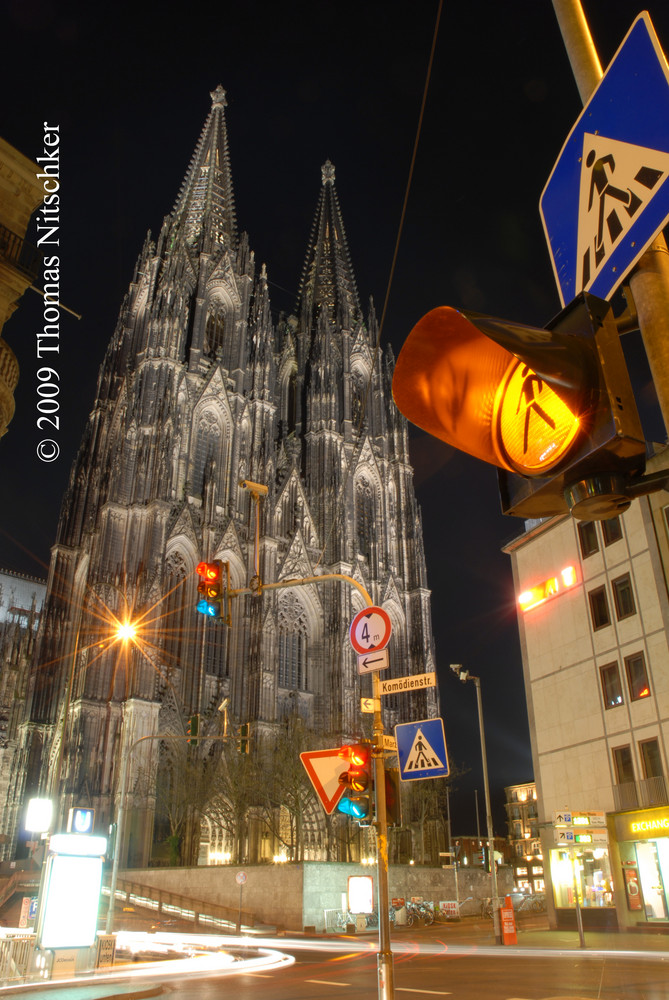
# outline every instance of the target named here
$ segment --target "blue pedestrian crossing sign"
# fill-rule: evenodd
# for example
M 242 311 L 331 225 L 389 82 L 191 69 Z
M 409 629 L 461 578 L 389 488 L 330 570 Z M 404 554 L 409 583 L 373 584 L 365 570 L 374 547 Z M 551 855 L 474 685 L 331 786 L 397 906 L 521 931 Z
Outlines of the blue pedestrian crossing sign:
M 636 19 L 611 62 L 597 88 L 567 138 L 540 199 L 540 210 L 562 304 L 566 305 L 583 290 L 608 300 L 669 219 L 669 67 L 647 12 Z
M 404 781 L 441 777 L 450 774 L 446 748 L 443 722 L 440 718 L 395 725 L 395 735 L 399 760 L 400 779 Z

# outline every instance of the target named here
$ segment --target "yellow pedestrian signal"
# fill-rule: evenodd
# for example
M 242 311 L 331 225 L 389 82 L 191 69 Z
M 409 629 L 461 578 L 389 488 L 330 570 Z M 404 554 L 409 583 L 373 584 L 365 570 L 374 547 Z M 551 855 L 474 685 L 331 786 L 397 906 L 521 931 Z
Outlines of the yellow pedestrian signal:
M 608 303 L 582 294 L 543 329 L 447 307 L 436 308 L 421 319 L 411 332 L 398 357 L 393 380 L 393 394 L 398 408 L 410 421 L 450 445 L 499 468 L 503 512 L 523 517 L 540 517 L 569 512 L 584 519 L 609 518 L 629 506 L 628 488 L 644 471 L 646 446 L 614 319 Z

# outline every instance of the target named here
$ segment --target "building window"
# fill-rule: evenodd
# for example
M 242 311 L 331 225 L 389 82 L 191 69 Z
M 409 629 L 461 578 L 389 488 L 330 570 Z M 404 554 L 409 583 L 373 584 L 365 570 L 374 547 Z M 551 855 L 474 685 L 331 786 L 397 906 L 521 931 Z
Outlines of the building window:
M 607 546 L 622 538 L 622 528 L 620 518 L 617 516 L 614 518 L 602 521 L 602 529 L 605 545 Z
M 617 706 L 623 704 L 623 697 L 622 688 L 618 663 L 614 662 L 600 667 L 600 676 L 605 708 L 609 709 Z
M 615 774 L 617 784 L 626 784 L 634 781 L 634 772 L 630 745 L 618 747 L 612 750 Z
M 308 684 L 307 671 L 307 621 L 306 612 L 294 593 L 290 592 L 280 597 L 278 623 L 279 628 L 278 643 L 279 649 L 278 686 L 292 690 L 305 690 Z
M 629 617 L 636 614 L 636 610 L 631 580 L 629 573 L 612 580 L 612 587 L 616 613 L 618 620 Z
M 599 548 L 595 522 L 578 522 L 578 532 L 582 557 L 585 558 L 597 552 Z
M 588 593 L 593 626 L 595 630 L 602 628 L 610 624 L 610 616 L 608 606 L 608 602 L 605 587 L 600 587 Z
M 662 777 L 663 771 L 658 739 L 654 738 L 648 740 L 642 741 L 639 745 L 643 770 L 645 778 Z
M 372 537 L 375 533 L 375 513 L 373 489 L 371 482 L 362 475 L 356 483 L 355 494 L 355 506 L 356 528 L 357 550 L 360 555 L 366 558 L 370 558 Z
M 629 691 L 631 700 L 638 700 L 650 696 L 650 690 L 644 655 L 642 652 L 625 658 L 625 666 Z

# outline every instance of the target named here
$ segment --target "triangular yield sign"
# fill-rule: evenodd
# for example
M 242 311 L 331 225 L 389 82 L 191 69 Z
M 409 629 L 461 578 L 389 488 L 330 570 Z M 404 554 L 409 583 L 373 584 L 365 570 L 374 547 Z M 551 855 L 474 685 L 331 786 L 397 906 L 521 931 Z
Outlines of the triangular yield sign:
M 331 814 L 345 791 L 345 786 L 338 781 L 339 775 L 348 770 L 348 763 L 339 756 L 340 748 L 302 752 L 300 757 L 315 790 L 327 813 Z

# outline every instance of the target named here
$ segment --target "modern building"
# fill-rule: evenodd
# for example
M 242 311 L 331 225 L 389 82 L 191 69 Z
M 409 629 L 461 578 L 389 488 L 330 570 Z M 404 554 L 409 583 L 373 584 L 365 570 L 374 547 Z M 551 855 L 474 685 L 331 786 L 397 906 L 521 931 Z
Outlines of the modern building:
M 26 231 L 32 214 L 44 198 L 43 185 L 37 177 L 40 167 L 0 137 L 0 332 L 17 306 L 19 299 L 37 278 L 39 257 L 37 249 L 25 240 Z M 19 368 L 16 356 L 4 339 L 0 337 L 0 436 L 5 434 L 15 411 L 14 391 L 18 382 Z
M 371 680 L 359 673 L 347 631 L 365 601 L 359 590 L 338 577 L 349 577 L 391 616 L 390 676 L 426 673 L 435 667 L 421 522 L 409 461 L 407 426 L 391 399 L 392 354 L 379 346 L 375 311 L 362 312 L 331 164 L 326 162 L 314 187 L 315 213 L 293 315 L 272 319 L 267 268 L 257 265 L 247 235 L 238 231 L 228 147 L 225 92 L 218 86 L 178 196 L 155 241 L 148 234 L 99 372 L 96 395 L 62 506 L 24 724 L 5 765 L 19 779 L 0 823 L 12 842 L 20 841 L 19 806 L 27 795 L 46 791 L 59 798 L 62 816 L 72 804 L 94 806 L 100 830 L 115 819 L 122 796 L 129 819 L 121 848 L 123 863 L 148 864 L 156 838 L 179 846 L 181 862 L 197 860 L 200 844 L 209 844 L 216 858 L 269 860 L 290 837 L 295 858 L 349 857 L 356 848 L 316 801 L 304 798 L 305 775 L 296 749 L 339 745 L 340 740 L 371 733 L 371 715 L 361 716 L 360 697 L 371 694 Z M 199 561 L 222 560 L 232 592 L 229 624 L 196 614 Z M 183 789 L 194 796 L 204 770 L 184 756 L 188 719 L 200 716 L 200 759 L 209 763 L 221 746 L 229 779 L 214 805 L 206 787 L 200 799 L 176 800 Z M 240 755 L 228 755 L 243 724 L 254 750 L 269 755 L 263 778 L 274 775 L 275 811 L 270 833 L 266 807 L 252 791 Z M 383 698 L 386 728 L 403 719 L 436 716 L 435 688 Z M 115 621 L 140 623 L 135 642 L 114 641 Z M 119 779 L 123 760 L 128 760 L 127 800 Z
M 539 815 L 539 829 L 545 869 L 549 916 L 554 926 L 574 926 L 578 904 L 585 926 L 669 927 L 669 637 L 669 498 L 664 490 L 633 501 L 626 513 L 601 522 L 582 522 L 563 516 L 525 524 L 525 532 L 508 545 L 519 604 L 519 622 Z M 649 472 L 667 468 L 669 453 L 665 448 L 649 460 Z
M 542 893 L 545 889 L 543 859 L 539 833 L 538 807 L 536 785 L 533 781 L 505 787 L 505 807 L 507 815 L 508 839 L 510 850 L 510 862 L 513 867 L 515 888 L 530 893 Z

